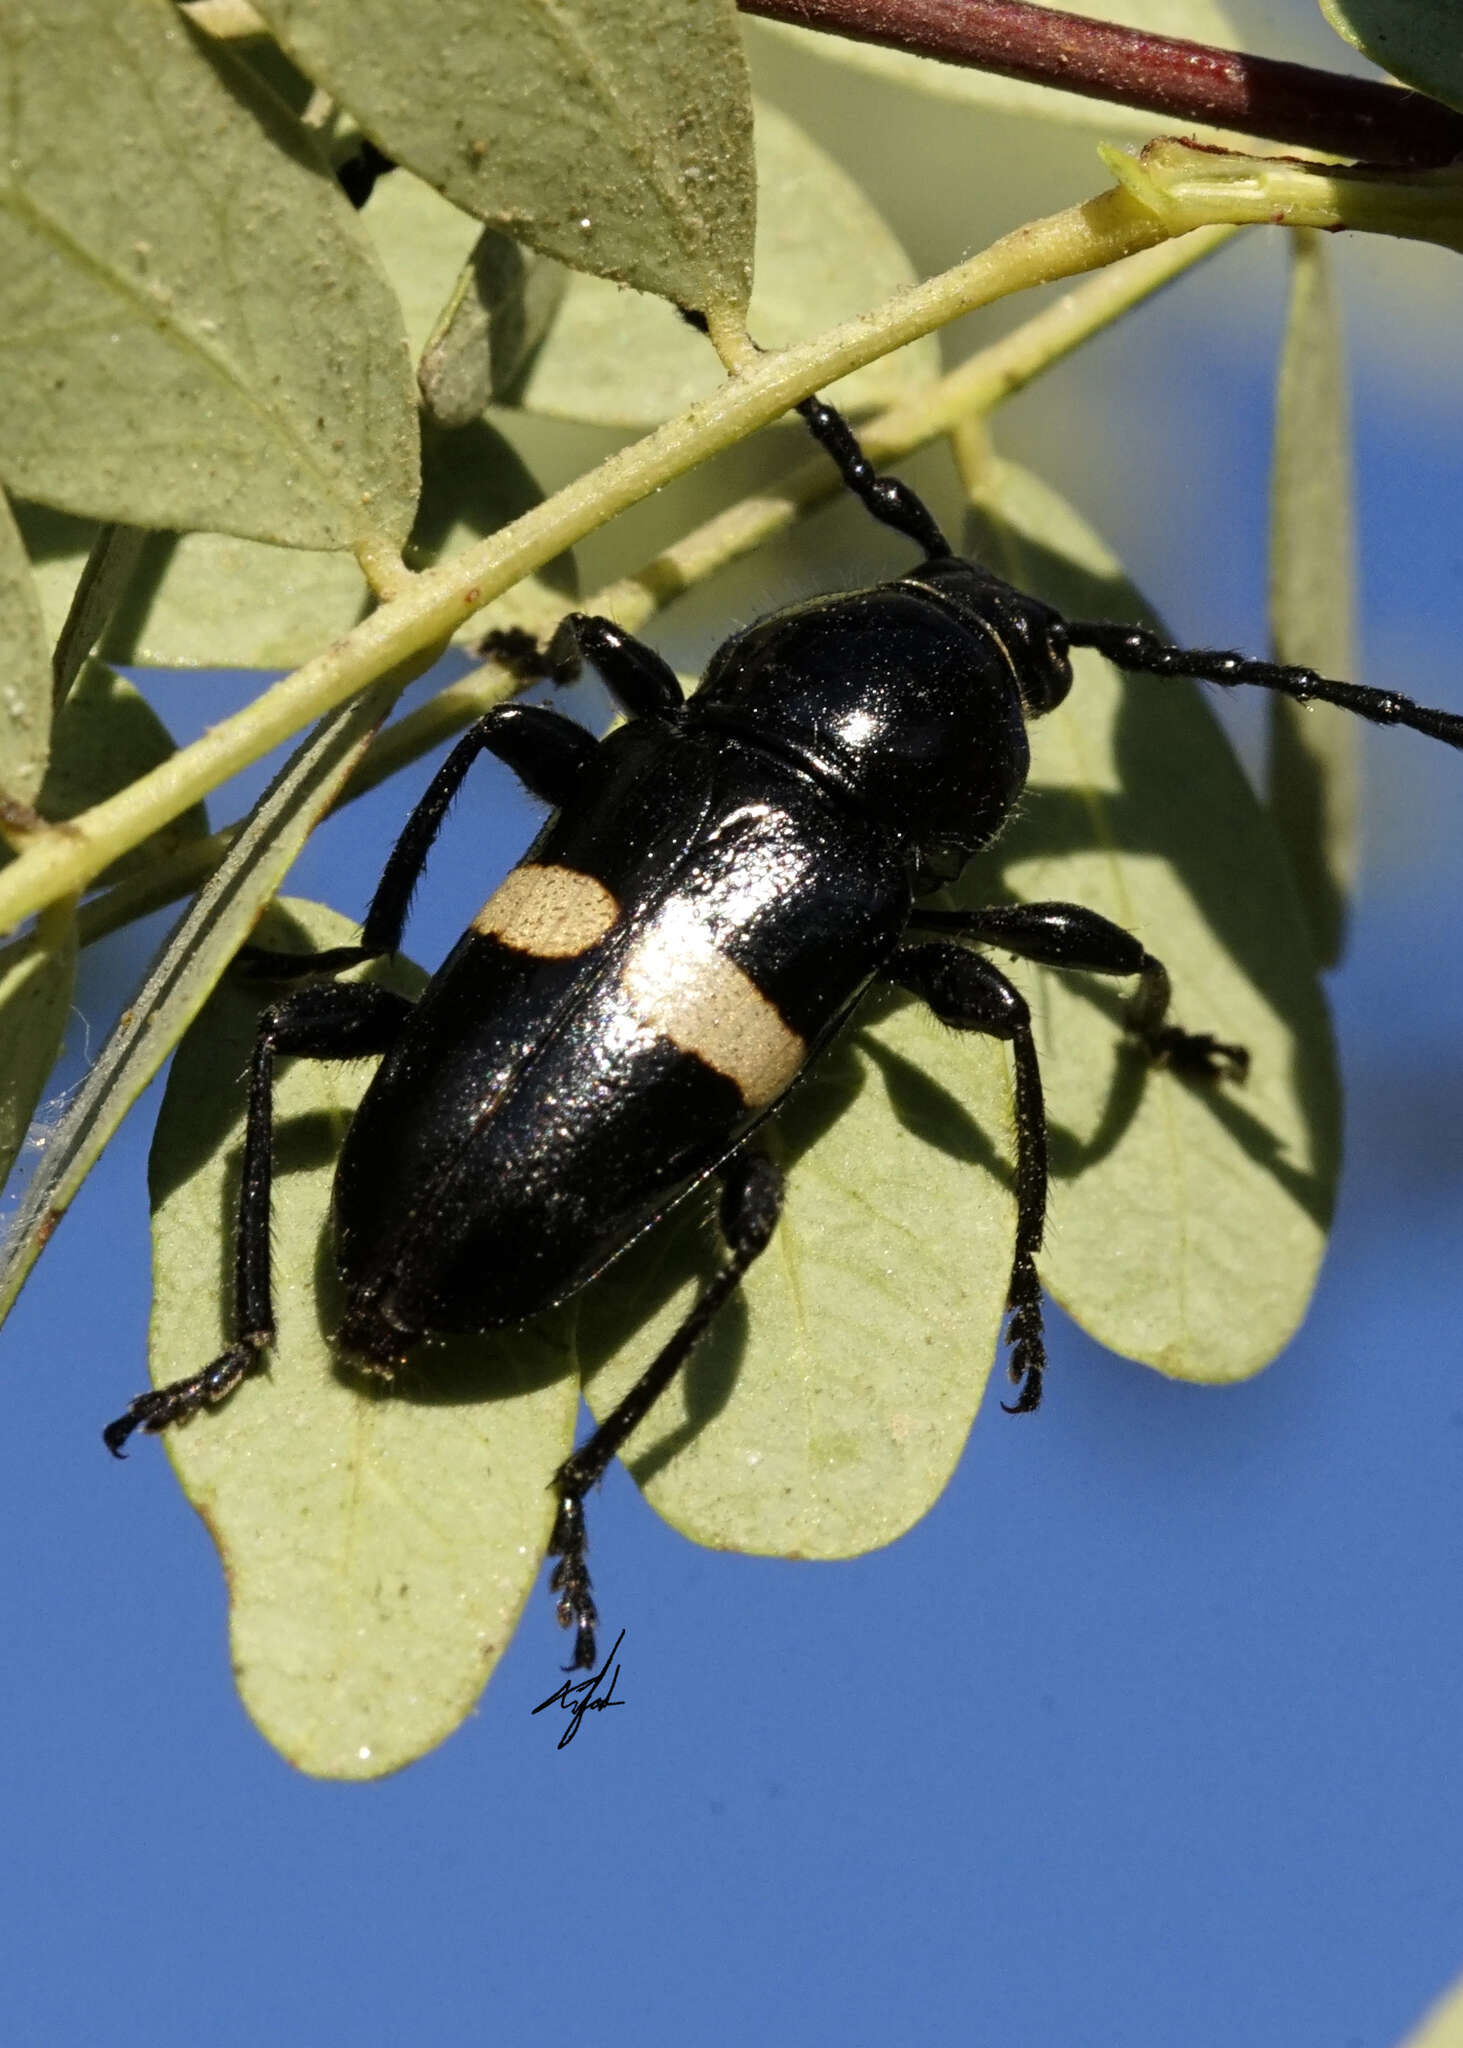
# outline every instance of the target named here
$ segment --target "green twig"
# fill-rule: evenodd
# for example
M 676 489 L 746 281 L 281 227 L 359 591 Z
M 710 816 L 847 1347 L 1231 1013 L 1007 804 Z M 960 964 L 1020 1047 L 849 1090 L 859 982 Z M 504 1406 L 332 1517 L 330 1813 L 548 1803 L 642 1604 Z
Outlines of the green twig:
M 448 642 L 463 622 L 516 582 L 634 503 L 775 418 L 813 390 L 979 306 L 1037 284 L 1096 268 L 1170 238 L 1175 229 L 1125 192 L 1116 190 L 1015 231 L 967 262 L 796 348 L 763 358 L 712 395 L 580 478 L 503 530 L 427 572 L 304 666 L 118 794 L 74 819 L 62 830 L 39 835 L 0 877 L 0 932 L 57 897 L 83 888 L 103 868 L 225 781 L 387 672 L 414 663 Z
M 1175 277 L 1221 247 L 1238 231 L 1217 227 L 1136 255 L 1089 280 L 919 394 L 860 427 L 861 439 L 875 461 L 891 464 L 1009 396 Z M 819 455 L 802 464 L 774 488 L 750 496 L 710 519 L 629 576 L 604 586 L 584 603 L 636 632 L 664 605 L 779 533 L 840 487 L 835 469 Z M 491 660 L 386 728 L 373 740 L 340 800 L 349 803 L 443 742 L 521 687 L 518 679 Z M 141 873 L 129 876 L 83 906 L 79 921 L 81 944 L 89 944 L 191 892 L 214 871 L 240 828 L 234 824 L 182 846 Z

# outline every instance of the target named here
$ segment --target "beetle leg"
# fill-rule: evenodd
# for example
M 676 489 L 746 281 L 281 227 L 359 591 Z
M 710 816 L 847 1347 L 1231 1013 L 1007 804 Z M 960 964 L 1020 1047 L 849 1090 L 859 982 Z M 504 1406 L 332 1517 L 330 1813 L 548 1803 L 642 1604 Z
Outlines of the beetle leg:
M 532 795 L 557 808 L 567 800 L 580 767 L 597 749 L 598 742 L 578 724 L 559 713 L 540 706 L 514 704 L 494 708 L 473 724 L 449 753 L 410 816 L 390 854 L 364 921 L 360 945 L 292 955 L 252 946 L 242 948 L 237 958 L 248 973 L 285 982 L 309 974 L 336 971 L 398 950 L 411 901 L 438 832 L 468 772 L 483 751 L 491 752 L 511 769 Z
M 874 518 L 896 530 L 920 547 L 929 561 L 949 557 L 953 551 L 930 511 L 916 493 L 899 479 L 876 473 L 842 414 L 824 401 L 812 395 L 795 408 L 837 467 L 842 480 Z
M 684 706 L 684 694 L 675 672 L 661 656 L 608 618 L 575 612 L 567 614 L 559 621 L 544 658 L 545 670 L 560 683 L 575 680 L 586 662 L 595 668 L 623 711 L 630 717 L 673 715 Z
M 137 1427 L 154 1433 L 206 1406 L 217 1406 L 246 1378 L 261 1370 L 274 1333 L 270 1269 L 270 1210 L 273 1120 L 273 1067 L 277 1055 L 348 1060 L 384 1053 L 390 1048 L 413 1006 L 406 998 L 374 985 L 326 983 L 295 991 L 269 1007 L 261 1017 L 250 1063 L 243 1165 L 235 1240 L 233 1344 L 201 1371 L 139 1395 L 103 1432 L 105 1444 L 117 1457 Z
M 1298 702 L 1318 701 L 1333 704 L 1381 725 L 1401 725 L 1456 747 L 1463 747 L 1463 716 L 1422 705 L 1400 694 L 1322 677 L 1309 668 L 1252 659 L 1233 651 L 1177 648 L 1146 628 L 1120 623 L 1083 621 L 1067 623 L 1072 646 L 1091 646 L 1125 670 L 1162 677 L 1187 677 L 1229 687 L 1245 684 L 1269 688 Z
M 1040 1071 L 1025 998 L 992 963 L 956 944 L 937 943 L 900 945 L 885 970 L 885 978 L 921 997 L 942 1021 L 958 1029 L 981 1032 L 1010 1042 L 1014 1054 L 1015 1084 L 1017 1224 L 1008 1302 L 1009 1377 L 1019 1390 L 1015 1402 L 1004 1405 L 1010 1413 L 1026 1413 L 1039 1406 L 1045 1364 L 1040 1282 L 1035 1263 L 1043 1238 L 1048 1179 L 1047 1132 Z
M 1128 1006 L 1124 1026 L 1153 1063 L 1204 1081 L 1227 1078 L 1242 1082 L 1249 1070 L 1249 1054 L 1245 1047 L 1221 1041 L 1209 1033 L 1191 1033 L 1165 1020 L 1171 999 L 1171 979 L 1161 962 L 1146 952 L 1137 938 L 1099 914 L 1079 905 L 1057 902 L 957 911 L 914 911 L 910 926 L 994 944 L 1020 957 L 1054 968 L 1139 978 L 1139 986 Z
M 596 1661 L 595 1630 L 597 1616 L 590 1585 L 583 1500 L 627 1439 L 670 1384 L 717 1313 L 770 1240 L 781 1211 L 784 1187 L 779 1167 L 761 1152 L 746 1149 L 733 1155 L 720 1169 L 724 1188 L 719 1221 L 730 1256 L 725 1266 L 703 1287 L 679 1328 L 615 1409 L 559 1468 L 553 1482 L 559 1494 L 559 1507 L 548 1551 L 559 1559 L 549 1580 L 557 1595 L 560 1625 L 577 1629 L 572 1669 L 592 1669 Z

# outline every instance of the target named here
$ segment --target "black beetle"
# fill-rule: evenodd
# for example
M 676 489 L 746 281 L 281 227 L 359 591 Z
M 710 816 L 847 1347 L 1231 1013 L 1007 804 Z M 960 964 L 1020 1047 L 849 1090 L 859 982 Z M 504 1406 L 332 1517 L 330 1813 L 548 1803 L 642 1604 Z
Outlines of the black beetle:
M 582 1502 L 771 1237 L 782 1200 L 779 1170 L 746 1140 L 879 980 L 913 991 L 947 1024 L 1009 1041 L 1015 1064 L 1017 1223 L 1008 1301 L 1012 1413 L 1037 1406 L 1045 1363 L 1038 1268 L 1048 1184 L 1041 1078 L 1025 999 L 973 945 L 988 943 L 1047 966 L 1138 978 L 1125 1025 L 1150 1058 L 1205 1080 L 1244 1077 L 1245 1050 L 1168 1023 L 1168 974 L 1133 935 L 1079 905 L 1043 903 L 958 912 L 920 908 L 917 899 L 954 878 L 1010 817 L 1028 772 L 1026 721 L 1060 704 L 1071 684 L 1070 647 L 1091 646 L 1133 671 L 1264 686 L 1463 745 L 1463 719 L 1392 695 L 1225 652 L 1178 650 L 1141 627 L 1072 621 L 953 552 L 913 491 L 874 472 L 840 414 L 814 398 L 798 408 L 867 509 L 923 548 L 921 566 L 871 590 L 823 597 L 774 614 L 723 644 L 691 703 L 664 661 L 607 620 L 572 613 L 559 627 L 541 666 L 562 679 L 592 661 L 630 719 L 600 743 L 559 713 L 505 706 L 481 718 L 447 757 L 392 851 L 356 946 L 302 957 L 254 954 L 253 965 L 284 978 L 331 971 L 395 951 L 431 844 L 471 764 L 487 749 L 556 812 L 415 1003 L 377 987 L 321 981 L 286 994 L 263 1013 L 252 1060 L 235 1270 L 235 1343 L 205 1369 L 138 1396 L 104 1434 L 110 1450 L 222 1400 L 260 1366 L 273 1338 L 269 1250 L 273 1060 L 384 1058 L 349 1129 L 334 1182 L 334 1243 L 348 1301 L 337 1339 L 363 1370 L 390 1379 L 422 1336 L 511 1325 L 570 1297 L 710 1174 L 720 1178 L 727 1260 L 625 1399 L 553 1476 L 560 1504 L 551 1542 L 561 1623 L 576 1627 L 575 1667 L 597 1658 Z

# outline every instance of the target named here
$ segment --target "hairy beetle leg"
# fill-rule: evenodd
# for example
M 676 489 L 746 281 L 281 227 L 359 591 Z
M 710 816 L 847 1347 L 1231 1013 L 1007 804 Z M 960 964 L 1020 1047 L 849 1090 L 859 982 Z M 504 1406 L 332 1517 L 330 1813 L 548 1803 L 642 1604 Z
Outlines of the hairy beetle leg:
M 279 1056 L 350 1060 L 387 1052 L 414 1006 L 405 998 L 375 985 L 327 983 L 298 989 L 270 1006 L 260 1020 L 250 1064 L 248 1103 L 235 1247 L 233 1320 L 236 1341 L 211 1364 L 197 1372 L 135 1397 L 124 1413 L 104 1429 L 103 1441 L 120 1458 L 126 1441 L 138 1427 L 152 1433 L 227 1399 L 244 1379 L 260 1371 L 274 1336 L 270 1257 L 274 1061 Z
M 673 717 L 684 708 L 684 693 L 677 675 L 664 658 L 609 619 L 596 615 L 573 612 L 560 619 L 544 657 L 545 671 L 560 683 L 574 680 L 589 662 L 627 717 Z
M 596 1661 L 596 1613 L 587 1564 L 587 1534 L 583 1501 L 621 1447 L 673 1380 L 716 1315 L 771 1239 L 782 1207 L 783 1183 L 779 1167 L 763 1153 L 747 1150 L 734 1154 L 719 1170 L 724 1189 L 720 1213 L 721 1231 L 730 1255 L 726 1265 L 706 1283 L 678 1329 L 616 1408 L 560 1467 L 553 1480 L 560 1500 L 548 1551 L 558 1559 L 550 1578 L 550 1590 L 559 1595 L 557 1611 L 560 1625 L 577 1630 L 572 1669 L 592 1669 Z
M 1026 1000 L 989 960 L 954 943 L 901 944 L 886 971 L 886 978 L 920 997 L 942 1021 L 954 1027 L 996 1037 L 1012 1045 L 1015 1074 L 1017 1228 L 1008 1294 L 1008 1377 L 1019 1390 L 1015 1403 L 1003 1404 L 1011 1414 L 1031 1412 L 1039 1405 L 1046 1364 L 1040 1282 L 1035 1261 L 1043 1240 L 1048 1181 L 1047 1133 L 1041 1077 Z M 912 923 L 961 918 L 963 913 L 916 913 Z M 943 921 L 936 929 L 957 928 Z
M 560 1627 L 576 1629 L 575 1648 L 571 1664 L 566 1669 L 590 1670 L 594 1667 L 597 1656 L 595 1632 L 598 1620 L 587 1564 L 587 1531 L 582 1498 L 578 1493 L 561 1494 L 548 1552 L 559 1559 L 550 1577 L 550 1592 L 558 1596 L 556 1614 Z
M 483 752 L 490 753 L 510 768 L 530 794 L 557 809 L 570 797 L 578 771 L 597 753 L 597 743 L 587 731 L 562 714 L 536 705 L 514 704 L 494 707 L 468 729 L 438 769 L 392 848 L 366 915 L 360 944 L 311 953 L 286 953 L 249 944 L 236 954 L 236 964 L 251 977 L 289 983 L 312 975 L 334 973 L 399 951 L 411 901 L 441 826 L 468 773 Z
M 1139 985 L 1128 1006 L 1123 1024 L 1151 1062 L 1196 1079 L 1244 1081 L 1250 1067 L 1248 1050 L 1207 1033 L 1191 1033 L 1167 1021 L 1172 991 L 1167 969 L 1131 933 L 1083 905 L 1055 902 L 956 911 L 914 910 L 909 928 L 949 934 L 977 943 L 994 944 L 1014 954 L 1052 968 L 1138 978 Z

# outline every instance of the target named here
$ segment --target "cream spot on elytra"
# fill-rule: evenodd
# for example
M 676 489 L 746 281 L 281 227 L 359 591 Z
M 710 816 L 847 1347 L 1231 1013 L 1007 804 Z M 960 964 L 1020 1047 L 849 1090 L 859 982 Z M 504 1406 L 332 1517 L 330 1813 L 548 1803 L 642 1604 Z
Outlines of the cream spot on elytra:
M 473 921 L 473 929 L 514 949 L 541 958 L 574 958 L 587 950 L 610 932 L 619 914 L 615 896 L 593 877 L 564 866 L 526 864 L 512 870 Z
M 671 902 L 628 953 L 622 973 L 622 990 L 635 1020 L 736 1083 L 747 1109 L 761 1109 L 773 1103 L 788 1087 L 806 1058 L 806 1043 L 744 971 L 722 953 L 691 905 Z

